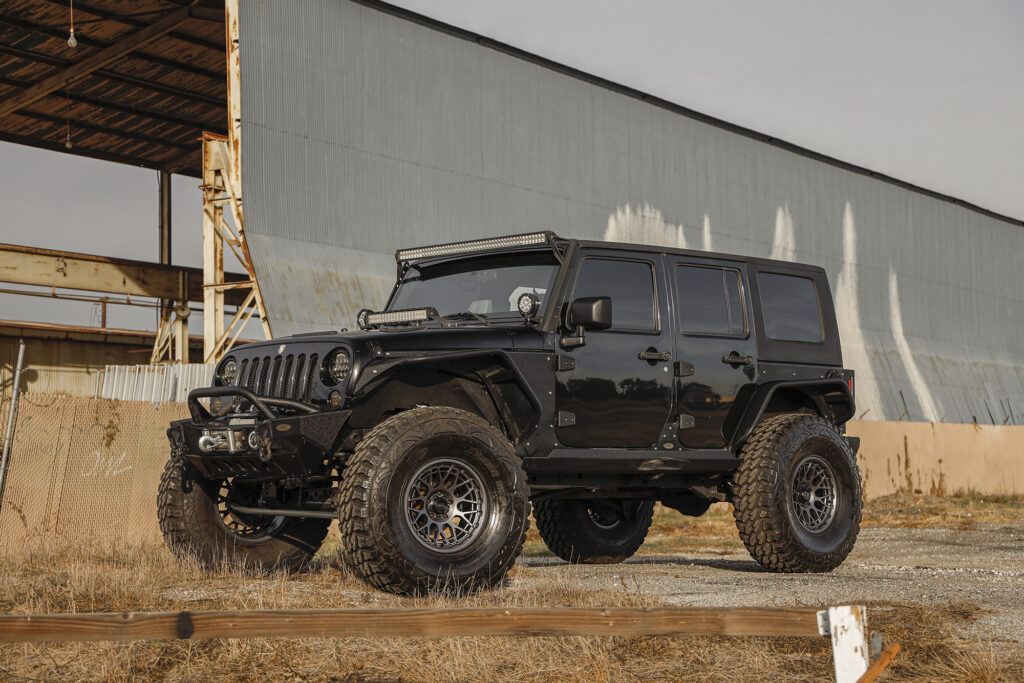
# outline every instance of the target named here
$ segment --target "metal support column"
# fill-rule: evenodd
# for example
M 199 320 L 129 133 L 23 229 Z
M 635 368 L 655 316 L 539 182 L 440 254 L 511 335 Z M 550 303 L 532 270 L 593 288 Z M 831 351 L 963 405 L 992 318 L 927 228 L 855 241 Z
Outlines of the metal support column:
M 172 205 L 171 175 L 169 171 L 159 170 L 159 191 L 158 195 L 159 209 L 159 240 L 158 245 L 159 263 L 169 265 L 171 264 L 172 233 L 172 223 L 171 219 Z
M 248 321 L 256 314 L 261 320 L 265 338 L 272 338 L 245 238 L 239 175 L 233 170 L 228 138 L 208 132 L 203 135 L 203 183 L 204 305 L 204 363 L 216 363 L 234 344 Z M 230 283 L 224 279 L 224 260 L 226 252 L 230 252 L 248 273 L 248 280 Z M 233 317 L 225 324 L 224 293 L 229 290 L 248 290 L 244 300 L 238 307 Z
M 159 311 L 159 326 L 151 358 L 151 363 L 171 361 L 185 364 L 189 362 L 188 333 L 188 306 L 187 283 L 182 280 L 179 284 L 179 299 L 161 299 Z M 168 170 L 159 170 L 158 204 L 159 208 L 158 233 L 158 243 L 159 263 L 167 265 L 171 265 L 172 235 L 172 207 L 171 174 Z
M 204 322 L 204 363 L 216 363 L 233 345 L 252 316 L 259 315 L 265 338 L 270 339 L 272 334 L 245 237 L 242 194 L 240 77 L 238 0 L 225 0 L 228 115 L 228 137 L 206 132 L 203 136 L 203 186 Z M 225 245 L 250 276 L 247 282 L 226 283 L 224 277 Z M 230 289 L 248 290 L 246 297 L 230 321 L 225 325 L 224 292 Z
M 223 238 L 218 229 L 224 222 L 222 202 L 217 201 L 220 194 L 218 179 L 218 173 L 207 165 L 207 146 L 204 139 L 203 216 L 202 228 L 203 252 L 204 322 L 204 362 L 212 362 L 216 354 L 211 352 L 217 347 L 217 342 L 223 337 L 224 315 L 224 298 L 223 294 L 224 274 L 224 249 Z
M 19 349 L 15 372 L 13 378 L 10 407 L 2 453 L 0 460 L 0 506 L 2 506 L 3 494 L 5 486 L 11 446 L 12 444 L 19 396 L 20 380 L 23 367 L 25 344 L 23 340 L 19 340 Z

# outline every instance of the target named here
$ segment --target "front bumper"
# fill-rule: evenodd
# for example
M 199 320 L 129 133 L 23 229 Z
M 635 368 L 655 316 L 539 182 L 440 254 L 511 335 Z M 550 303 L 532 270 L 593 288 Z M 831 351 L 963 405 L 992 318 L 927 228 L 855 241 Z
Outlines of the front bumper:
M 319 411 L 306 404 L 301 404 L 303 413 L 281 416 L 273 411 L 273 407 L 296 407 L 291 405 L 280 405 L 280 400 L 257 397 L 246 389 L 235 387 L 216 387 L 196 390 L 189 394 L 188 402 L 191 418 L 172 422 L 167 432 L 171 447 L 172 456 L 186 459 L 207 478 L 243 477 L 265 479 L 318 476 L 324 474 L 326 457 L 332 454 L 340 432 L 351 414 L 350 410 Z M 198 403 L 198 398 L 210 396 L 240 396 L 257 408 L 254 415 L 214 417 Z

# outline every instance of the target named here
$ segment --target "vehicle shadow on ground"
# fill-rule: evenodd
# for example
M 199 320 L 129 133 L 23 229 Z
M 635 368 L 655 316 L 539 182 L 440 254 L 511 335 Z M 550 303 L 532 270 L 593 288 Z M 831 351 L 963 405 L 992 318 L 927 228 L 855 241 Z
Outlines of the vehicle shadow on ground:
M 622 564 L 643 565 L 678 566 L 682 567 L 687 566 L 704 567 L 744 573 L 766 573 L 765 569 L 752 560 L 716 559 L 701 559 L 667 555 L 658 555 L 654 556 L 635 556 L 627 560 Z M 576 566 L 582 569 L 594 569 L 600 566 L 610 565 L 572 565 L 560 559 L 552 557 L 529 557 L 518 560 L 523 566 L 531 568 L 562 567 L 569 567 Z

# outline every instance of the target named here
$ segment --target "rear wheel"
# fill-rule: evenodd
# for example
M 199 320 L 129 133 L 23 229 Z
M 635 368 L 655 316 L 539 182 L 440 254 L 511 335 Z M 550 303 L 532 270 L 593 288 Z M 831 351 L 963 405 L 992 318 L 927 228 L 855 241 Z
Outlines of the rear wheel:
M 262 487 L 239 479 L 213 480 L 203 478 L 191 464 L 169 461 L 161 478 L 158 495 L 159 524 L 168 548 L 179 558 L 194 558 L 207 568 L 238 567 L 260 571 L 277 570 L 297 571 L 303 568 L 317 551 L 326 536 L 330 520 L 242 514 L 232 510 L 232 505 L 256 506 Z
M 379 589 L 400 594 L 419 594 L 441 591 L 465 592 L 490 587 L 501 581 L 521 551 L 529 518 L 529 505 L 525 474 L 507 438 L 478 415 L 448 407 L 421 407 L 397 414 L 372 429 L 348 460 L 340 492 L 339 514 L 342 537 L 342 553 L 347 565 L 366 582 Z
M 845 440 L 832 424 L 819 417 L 802 414 L 788 414 L 769 418 L 761 423 L 741 451 L 741 464 L 734 477 L 733 492 L 734 515 L 740 536 L 752 557 L 764 567 L 779 572 L 827 572 L 839 566 L 853 548 L 858 534 L 862 507 L 862 487 L 855 457 Z
M 534 503 L 534 512 L 539 533 L 549 549 L 562 559 L 572 563 L 601 564 L 619 563 L 632 556 L 644 541 L 653 517 L 654 501 L 632 499 L 613 500 L 595 499 L 554 499 Z

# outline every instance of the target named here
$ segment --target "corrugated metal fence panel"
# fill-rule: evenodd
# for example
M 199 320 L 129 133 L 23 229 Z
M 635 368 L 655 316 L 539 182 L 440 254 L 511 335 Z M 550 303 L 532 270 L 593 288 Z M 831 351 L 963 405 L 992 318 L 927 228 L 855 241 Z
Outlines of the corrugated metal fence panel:
M 100 376 L 105 365 L 120 360 L 138 358 L 135 346 L 107 343 L 25 337 L 26 350 L 20 390 L 29 392 L 92 398 L 95 394 Z M 0 395 L 9 397 L 18 353 L 19 338 L 12 336 L 1 336 L 0 341 Z
M 134 401 L 147 401 L 157 404 L 167 402 L 184 402 L 192 389 L 211 386 L 215 364 L 165 364 L 163 365 L 137 365 L 131 366 L 109 365 L 104 370 L 100 398 Z
M 866 418 L 1024 424 L 1024 296 L 1014 283 L 1024 255 L 1023 225 L 801 153 L 537 62 L 365 3 L 345 0 L 265 0 L 241 4 L 243 188 L 249 244 L 275 335 L 350 326 L 358 308 L 382 306 L 394 274 L 393 252 L 399 247 L 546 229 L 571 237 L 641 242 L 799 260 L 824 265 L 833 284 L 847 364 L 858 372 L 860 412 Z

